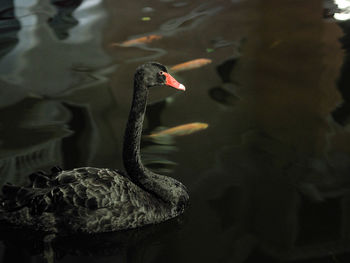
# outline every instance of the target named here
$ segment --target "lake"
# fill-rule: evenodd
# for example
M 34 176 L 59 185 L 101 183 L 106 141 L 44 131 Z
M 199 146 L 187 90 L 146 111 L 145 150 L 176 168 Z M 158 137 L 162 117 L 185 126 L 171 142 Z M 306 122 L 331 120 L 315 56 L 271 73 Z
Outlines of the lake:
M 350 0 L 311 0 L 307 1 L 249 0 L 184 1 L 180 0 L 137 1 L 89 0 L 2 0 L 0 6 L 0 182 L 26 185 L 30 173 L 57 165 L 65 169 L 85 166 L 123 168 L 122 151 L 124 131 L 132 98 L 134 73 L 137 66 L 149 61 L 157 61 L 167 66 L 174 77 L 186 86 L 185 92 L 159 87 L 151 91 L 145 119 L 141 151 L 144 164 L 153 170 L 181 181 L 190 191 L 190 205 L 182 216 L 161 224 L 130 231 L 61 239 L 51 248 L 52 254 L 48 255 L 40 242 L 26 234 L 2 234 L 0 246 L 1 262 L 182 262 L 222 262 L 249 263 L 265 261 L 272 262 L 348 262 L 350 249 L 350 75 Z M 174 127 L 193 123 L 204 123 L 203 128 L 182 126 L 182 132 L 172 133 L 161 140 L 146 136 Z

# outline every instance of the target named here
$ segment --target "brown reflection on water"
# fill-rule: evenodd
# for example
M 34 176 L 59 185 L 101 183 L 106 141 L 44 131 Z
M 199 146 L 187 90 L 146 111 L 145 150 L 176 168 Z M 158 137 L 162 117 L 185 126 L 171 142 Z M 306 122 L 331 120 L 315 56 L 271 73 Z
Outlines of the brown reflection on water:
M 193 177 L 183 179 L 190 182 L 192 201 L 189 223 L 184 231 L 187 240 L 171 246 L 178 254 L 172 262 L 176 262 L 184 254 L 188 261 L 223 262 L 256 262 L 260 253 L 252 253 L 256 248 L 275 259 L 296 260 L 327 256 L 329 252 L 337 254 L 345 251 L 349 240 L 347 218 L 349 208 L 346 204 L 348 199 L 347 191 L 349 166 L 345 164 L 348 160 L 349 138 L 348 132 L 337 125 L 330 114 L 343 101 L 336 85 L 342 63 L 343 53 L 338 39 L 343 34 L 335 22 L 322 20 L 322 1 L 252 1 L 243 3 L 240 10 L 222 12 L 219 19 L 211 21 L 224 37 L 231 34 L 220 27 L 227 15 L 245 17 L 244 22 L 240 21 L 239 37 L 246 37 L 241 56 L 232 78 L 241 85 L 237 92 L 241 99 L 232 109 L 216 112 L 216 119 L 210 117 L 210 103 L 206 104 L 207 110 L 206 121 L 216 130 L 208 130 L 207 143 L 203 144 L 195 139 L 186 141 L 191 146 L 181 146 L 188 155 L 183 158 L 179 157 L 179 163 L 184 165 L 177 170 L 178 174 L 188 174 Z M 186 165 L 186 157 L 191 155 L 191 164 Z M 213 84 L 212 76 L 203 83 Z M 195 82 L 190 78 L 190 86 L 195 87 Z M 204 165 L 203 160 L 212 160 Z M 248 23 L 254 18 L 254 25 Z M 201 251 L 194 255 L 191 251 Z M 206 100 L 198 96 L 199 101 Z
M 331 128 L 327 117 L 341 101 L 340 95 L 336 88 L 336 82 L 339 73 L 343 55 L 338 39 L 342 34 L 340 28 L 334 23 L 322 21 L 322 1 L 310 1 L 294 5 L 280 4 L 276 1 L 264 2 L 257 42 L 253 43 L 255 65 L 252 91 L 254 95 L 254 104 L 256 123 L 261 129 L 279 139 L 299 152 L 307 154 L 321 154 L 326 145 L 327 134 Z M 274 12 L 277 8 L 280 12 Z

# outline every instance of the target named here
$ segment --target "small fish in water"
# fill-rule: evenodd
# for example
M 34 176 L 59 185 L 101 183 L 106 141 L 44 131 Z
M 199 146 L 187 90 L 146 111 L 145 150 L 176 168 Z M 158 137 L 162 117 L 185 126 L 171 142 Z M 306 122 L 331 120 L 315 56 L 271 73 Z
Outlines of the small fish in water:
M 201 58 L 200 59 L 196 59 L 192 60 L 179 64 L 175 65 L 170 68 L 173 72 L 177 72 L 182 71 L 189 70 L 201 67 L 211 63 L 212 61 L 211 59 Z
M 129 40 L 125 41 L 121 43 L 112 43 L 111 46 L 129 47 L 142 44 L 149 43 L 155 40 L 158 40 L 162 38 L 162 36 L 160 35 L 149 35 L 147 36 L 146 36 Z
M 151 134 L 144 137 L 152 138 L 156 138 L 164 136 L 179 136 L 188 135 L 198 131 L 206 129 L 209 125 L 207 123 L 193 122 L 195 123 L 190 123 L 182 125 L 181 125 L 167 129 L 157 132 Z

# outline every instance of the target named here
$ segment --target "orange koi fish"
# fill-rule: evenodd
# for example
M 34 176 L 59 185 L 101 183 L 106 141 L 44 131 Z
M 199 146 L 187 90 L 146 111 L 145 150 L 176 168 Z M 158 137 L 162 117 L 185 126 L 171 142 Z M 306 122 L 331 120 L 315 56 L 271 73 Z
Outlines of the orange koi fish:
M 211 59 L 201 58 L 200 59 L 196 59 L 192 60 L 179 64 L 175 65 L 170 68 L 173 72 L 177 72 L 187 70 L 189 70 L 201 67 L 211 63 L 212 61 Z
M 160 35 L 150 35 L 146 36 L 129 40 L 125 41 L 121 43 L 114 43 L 110 44 L 113 46 L 128 47 L 129 47 L 141 44 L 149 43 L 155 40 L 158 40 L 162 38 L 162 36 Z
M 157 132 L 151 134 L 146 136 L 147 137 L 152 138 L 156 138 L 169 135 L 174 136 L 179 136 L 188 135 L 198 131 L 206 129 L 209 125 L 207 123 L 193 122 L 195 123 L 190 123 L 182 125 L 181 125 L 167 129 Z

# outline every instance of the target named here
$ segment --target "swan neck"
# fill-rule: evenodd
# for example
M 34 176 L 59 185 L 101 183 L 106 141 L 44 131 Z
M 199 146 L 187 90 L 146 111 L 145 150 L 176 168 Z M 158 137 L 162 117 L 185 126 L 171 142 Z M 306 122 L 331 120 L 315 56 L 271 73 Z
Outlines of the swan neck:
M 140 146 L 142 131 L 143 124 L 147 101 L 148 93 L 148 89 L 137 81 L 135 79 L 134 87 L 134 91 L 132 103 L 126 128 L 124 137 L 123 154 L 123 158 L 124 164 L 126 171 L 131 178 L 138 182 L 141 178 L 139 177 L 145 177 L 146 170 L 142 164 L 140 153 Z
M 141 81 L 137 81 L 137 76 L 135 76 L 134 93 L 124 138 L 123 153 L 123 158 L 124 166 L 129 177 L 133 182 L 146 191 L 150 193 L 160 200 L 163 200 L 167 207 L 172 208 L 168 215 L 172 217 L 178 214 L 181 209 L 179 210 L 177 206 L 178 203 L 185 203 L 180 200 L 188 200 L 188 193 L 181 183 L 177 182 L 175 179 L 154 173 L 143 166 L 140 154 L 140 146 L 142 130 L 148 95 L 148 88 L 143 85 Z

